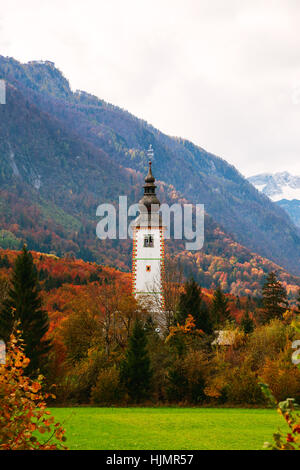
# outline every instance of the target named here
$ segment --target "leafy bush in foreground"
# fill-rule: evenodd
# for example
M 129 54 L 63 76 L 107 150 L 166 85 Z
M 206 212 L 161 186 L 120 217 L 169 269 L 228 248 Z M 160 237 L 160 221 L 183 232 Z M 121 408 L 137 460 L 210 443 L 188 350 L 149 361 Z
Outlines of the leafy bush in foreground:
M 27 367 L 29 363 L 29 359 L 25 357 L 22 341 L 20 338 L 20 331 L 16 330 L 11 334 L 5 365 L 0 365 L 0 450 L 63 450 L 67 448 L 62 444 L 66 439 L 64 435 L 65 432 L 60 423 L 54 423 L 54 418 L 46 408 L 46 399 L 50 396 L 42 392 L 43 377 L 41 375 L 35 380 L 30 379 L 24 375 L 24 371 Z M 42 443 L 40 439 L 42 434 L 49 434 Z
M 296 411 L 300 408 L 297 404 L 294 398 L 287 398 L 286 400 L 278 404 L 278 411 L 285 420 L 291 431 L 286 434 L 280 431 L 273 434 L 274 442 L 272 443 L 266 442 L 264 445 L 265 448 L 271 450 L 300 450 L 300 413 Z M 276 403 L 276 401 L 270 390 L 268 385 L 261 383 L 262 391 L 272 404 Z M 292 325 L 297 332 L 300 333 L 300 328 L 299 319 L 292 323 Z

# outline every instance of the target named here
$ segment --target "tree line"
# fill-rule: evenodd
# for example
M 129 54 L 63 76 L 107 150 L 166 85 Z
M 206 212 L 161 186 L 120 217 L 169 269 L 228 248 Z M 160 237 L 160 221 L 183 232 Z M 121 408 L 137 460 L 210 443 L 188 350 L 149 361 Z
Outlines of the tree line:
M 246 302 L 236 297 L 236 304 L 243 313 L 239 319 L 233 313 L 230 299 L 219 286 L 211 295 L 211 299 L 205 298 L 201 288 L 193 278 L 181 283 L 180 269 L 170 270 L 164 287 L 166 294 L 166 308 L 160 321 L 151 315 L 146 307 L 142 307 L 114 281 L 108 279 L 101 285 L 98 274 L 93 274 L 88 297 L 75 301 L 72 313 L 62 323 L 59 328 L 50 330 L 49 316 L 43 306 L 39 279 L 49 275 L 44 272 L 39 275 L 31 253 L 24 247 L 14 264 L 8 292 L 2 303 L 0 318 L 0 337 L 8 342 L 15 322 L 19 322 L 23 337 L 26 356 L 30 359 L 25 373 L 34 378 L 41 372 L 47 376 L 48 383 L 56 383 L 60 402 L 108 404 L 133 403 L 207 403 L 262 404 L 264 400 L 259 387 L 258 375 L 262 376 L 272 382 L 273 391 L 280 399 L 287 388 L 300 392 L 300 377 L 296 368 L 292 377 L 290 373 L 293 368 L 290 358 L 291 341 L 295 338 L 291 324 L 300 312 L 300 293 L 295 307 L 289 307 L 286 291 L 274 272 L 269 273 L 262 290 L 262 296 L 260 300 L 248 298 Z M 272 378 L 271 371 L 274 367 L 281 372 L 281 384 Z M 218 337 L 219 333 L 224 331 L 233 333 L 228 336 Z

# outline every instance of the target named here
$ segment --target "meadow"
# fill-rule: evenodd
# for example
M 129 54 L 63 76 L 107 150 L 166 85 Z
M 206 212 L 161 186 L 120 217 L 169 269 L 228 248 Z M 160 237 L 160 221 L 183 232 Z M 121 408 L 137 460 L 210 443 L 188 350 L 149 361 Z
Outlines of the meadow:
M 239 409 L 189 408 L 109 408 L 76 407 L 72 408 L 51 408 L 52 415 L 63 424 L 66 430 L 67 443 L 68 449 L 79 450 L 204 450 L 262 450 L 263 442 L 272 440 L 272 435 L 279 427 L 283 430 L 287 429 L 284 423 L 276 411 L 271 409 Z

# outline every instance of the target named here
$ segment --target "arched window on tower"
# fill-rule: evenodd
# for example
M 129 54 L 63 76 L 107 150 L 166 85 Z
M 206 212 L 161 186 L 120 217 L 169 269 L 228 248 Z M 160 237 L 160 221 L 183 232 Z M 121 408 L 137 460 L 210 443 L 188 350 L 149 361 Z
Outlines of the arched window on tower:
M 154 247 L 154 239 L 153 235 L 149 234 L 144 236 L 144 247 Z

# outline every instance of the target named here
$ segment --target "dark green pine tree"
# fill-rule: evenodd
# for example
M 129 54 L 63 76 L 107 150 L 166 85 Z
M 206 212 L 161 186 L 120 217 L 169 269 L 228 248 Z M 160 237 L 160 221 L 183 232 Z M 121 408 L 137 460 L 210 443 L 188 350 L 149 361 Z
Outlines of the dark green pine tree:
M 150 366 L 150 361 L 147 349 L 147 334 L 141 321 L 137 319 L 134 324 L 131 336 L 130 337 L 125 359 L 121 364 L 120 373 L 120 378 L 121 382 L 125 387 L 131 400 L 138 403 L 148 398 L 150 391 L 150 384 L 152 376 L 152 372 Z
M 254 324 L 253 320 L 250 316 L 249 313 L 249 309 L 248 311 L 247 307 L 241 321 L 241 328 L 244 332 L 246 334 L 251 334 L 254 330 Z
M 200 315 L 198 319 L 198 323 L 196 320 L 196 326 L 197 328 L 202 330 L 203 332 L 207 334 L 211 334 L 213 330 L 213 327 L 210 312 L 207 303 L 201 297 L 200 311 Z
M 275 318 L 281 319 L 284 313 L 288 307 L 287 294 L 285 289 L 277 278 L 276 272 L 270 272 L 263 287 L 262 293 L 263 299 L 264 322 L 266 323 L 270 321 Z
M 24 245 L 21 253 L 17 258 L 13 270 L 11 281 L 11 287 L 8 294 L 8 298 L 4 301 L 0 317 L 0 336 L 7 342 L 12 331 L 15 321 L 19 321 L 25 348 L 25 354 L 30 359 L 30 363 L 26 371 L 27 374 L 33 376 L 39 371 L 43 372 L 46 361 L 46 355 L 51 348 L 50 341 L 43 339 L 49 327 L 49 322 L 47 313 L 42 308 L 42 303 L 39 292 L 38 274 L 31 254 Z
M 201 329 L 201 330 L 209 335 L 212 331 L 212 327 L 208 308 L 202 297 L 201 287 L 196 283 L 193 278 L 185 283 L 184 292 L 180 296 L 177 315 L 176 314 L 176 319 L 180 325 L 184 325 L 188 315 L 192 315 L 194 319 L 195 323 L 197 329 Z
M 297 299 L 296 310 L 296 314 L 299 315 L 300 315 L 300 291 L 299 289 Z
M 212 303 L 212 313 L 214 322 L 214 326 L 218 326 L 223 323 L 224 323 L 228 320 L 232 320 L 228 304 L 228 299 L 222 291 L 220 287 L 218 287 L 215 291 L 213 296 Z

